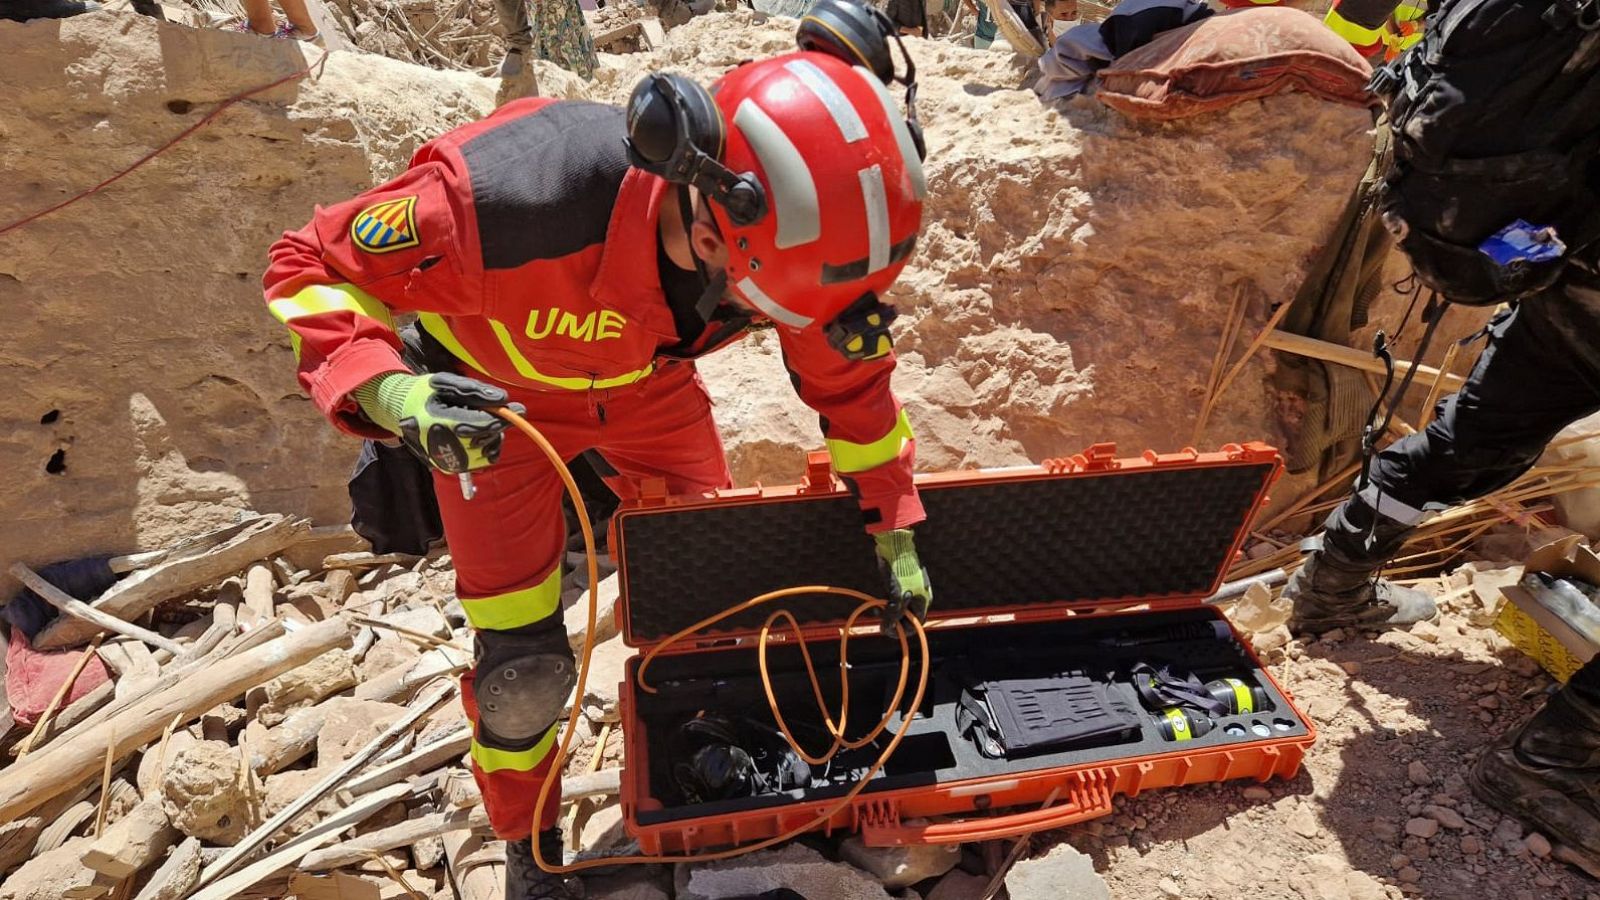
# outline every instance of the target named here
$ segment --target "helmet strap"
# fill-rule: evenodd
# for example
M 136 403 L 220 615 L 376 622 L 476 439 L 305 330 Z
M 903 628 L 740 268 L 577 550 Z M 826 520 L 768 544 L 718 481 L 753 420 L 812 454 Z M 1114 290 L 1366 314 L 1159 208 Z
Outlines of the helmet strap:
M 720 270 L 712 274 L 709 268 L 694 250 L 692 237 L 695 220 L 693 200 L 688 185 L 679 185 L 677 191 L 677 204 L 690 254 L 702 286 L 702 293 L 695 306 L 696 314 L 705 322 L 711 322 L 714 314 L 726 295 L 727 278 L 726 273 Z

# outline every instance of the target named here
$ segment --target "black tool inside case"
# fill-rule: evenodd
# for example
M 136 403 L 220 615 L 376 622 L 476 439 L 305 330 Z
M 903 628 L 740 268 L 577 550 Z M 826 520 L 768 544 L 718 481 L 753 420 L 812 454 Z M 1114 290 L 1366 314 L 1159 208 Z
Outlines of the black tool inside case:
M 931 670 L 928 693 L 906 738 L 868 792 L 895 789 L 1308 734 L 1306 727 L 1250 655 L 1231 638 L 1195 637 L 1221 614 L 1197 601 L 1215 590 L 1276 470 L 1276 457 L 1088 472 L 973 473 L 970 480 L 942 480 L 920 485 L 929 520 L 917 528 L 917 545 L 935 583 L 935 618 L 951 619 L 1018 610 L 1026 620 L 930 627 Z M 879 594 L 879 575 L 852 496 L 835 493 L 716 500 L 625 511 L 617 518 L 625 633 L 633 646 L 649 645 L 711 614 L 768 591 L 796 585 L 831 584 Z M 986 759 L 955 725 L 961 687 L 955 669 L 981 666 L 984 677 L 1005 677 L 1066 666 L 1121 670 L 1137 661 L 1179 663 L 1204 679 L 1246 676 L 1267 691 L 1269 710 L 1219 719 L 1210 734 L 1180 744 L 1162 739 L 1151 719 L 1133 738 L 1108 745 L 1040 752 L 1020 759 Z M 880 753 L 882 743 L 839 755 L 817 787 L 714 803 L 675 804 L 665 740 L 678 724 L 701 709 L 729 710 L 771 723 L 750 636 L 775 605 L 729 621 L 726 637 L 745 637 L 738 645 L 658 656 L 648 674 L 658 693 L 633 692 L 632 727 L 643 727 L 649 752 L 650 793 L 667 807 L 637 812 L 641 825 L 841 796 Z M 898 643 L 878 637 L 852 641 L 852 714 L 846 735 L 856 737 L 874 725 L 891 698 L 899 665 Z M 790 725 L 813 753 L 827 746 L 797 647 L 777 645 L 768 652 L 776 693 Z M 804 626 L 840 621 L 854 603 L 818 595 L 784 601 Z M 831 704 L 838 697 L 836 639 L 813 641 L 811 653 Z M 1069 613 L 1166 600 L 1173 607 L 1090 617 Z M 1118 683 L 1123 700 L 1141 710 L 1130 685 Z M 629 662 L 627 678 L 636 678 L 638 657 Z

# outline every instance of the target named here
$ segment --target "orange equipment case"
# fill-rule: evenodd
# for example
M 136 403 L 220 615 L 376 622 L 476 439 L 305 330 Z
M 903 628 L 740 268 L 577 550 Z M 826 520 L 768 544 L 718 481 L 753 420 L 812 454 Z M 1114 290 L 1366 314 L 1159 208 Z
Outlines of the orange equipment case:
M 928 520 L 917 528 L 917 544 L 936 591 L 927 629 L 932 662 L 927 695 L 904 741 L 870 785 L 817 829 L 857 831 L 872 846 L 988 840 L 1073 824 L 1112 813 L 1114 796 L 1195 783 L 1294 776 L 1315 737 L 1315 728 L 1206 598 L 1218 588 L 1282 464 L 1274 448 L 1253 444 L 1117 460 L 1113 444 L 1042 465 L 917 476 Z M 646 649 L 683 628 L 759 594 L 793 585 L 832 584 L 881 597 L 881 579 L 854 500 L 829 470 L 825 454 L 812 454 L 804 485 L 730 490 L 707 497 L 666 497 L 660 490 L 628 505 L 613 519 L 613 550 L 621 570 L 619 613 L 627 646 Z M 695 804 L 681 799 L 667 760 L 674 726 L 708 707 L 771 721 L 756 665 L 755 634 L 768 613 L 782 605 L 799 619 L 831 704 L 837 699 L 838 627 L 854 602 L 836 595 L 796 597 L 724 621 L 725 630 L 678 642 L 657 657 L 650 670 L 653 695 L 636 686 L 640 654 L 630 657 L 620 694 L 625 756 L 621 788 L 627 828 L 647 854 L 684 853 L 760 840 L 787 832 L 826 812 L 881 753 L 881 744 L 840 754 L 808 789 Z M 1182 742 L 1168 740 L 1144 706 L 1136 737 L 1111 744 L 1047 752 L 1020 759 L 986 759 L 955 725 L 951 669 L 1024 660 L 1122 666 L 1152 658 L 1182 664 L 1204 679 L 1247 676 L 1265 692 L 1264 709 L 1217 720 L 1212 732 Z M 873 637 L 852 642 L 850 737 L 870 729 L 890 701 L 900 661 L 898 641 Z M 768 654 L 780 705 L 792 728 L 818 717 L 797 648 L 775 640 Z M 800 736 L 813 752 L 828 741 Z M 880 742 L 903 724 L 900 711 Z

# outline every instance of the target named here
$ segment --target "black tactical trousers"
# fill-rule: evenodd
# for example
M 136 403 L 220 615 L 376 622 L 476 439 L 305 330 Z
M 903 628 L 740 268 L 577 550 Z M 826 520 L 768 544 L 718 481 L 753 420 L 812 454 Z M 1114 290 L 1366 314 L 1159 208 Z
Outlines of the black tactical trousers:
M 1550 440 L 1567 425 L 1600 410 L 1600 290 L 1566 281 L 1492 319 L 1487 345 L 1460 392 L 1440 400 L 1434 419 L 1423 431 L 1395 442 L 1379 452 L 1371 462 L 1367 486 L 1332 512 L 1325 524 L 1324 543 L 1352 560 L 1371 562 L 1374 571 L 1395 554 L 1413 527 L 1428 515 L 1490 493 L 1510 483 L 1533 466 Z M 1573 689 L 1600 703 L 1600 660 L 1600 656 L 1572 678 Z
M 1421 432 L 1396 441 L 1378 453 L 1370 465 L 1366 487 L 1331 514 L 1325 525 L 1325 541 L 1353 560 L 1369 560 L 1375 567 L 1390 559 L 1412 527 L 1428 515 L 1501 489 L 1533 466 L 1550 440 L 1564 427 L 1600 409 L 1600 291 L 1562 283 L 1491 320 L 1487 345 L 1461 390 L 1439 401 L 1434 420 Z M 1375 515 L 1379 520 L 1380 540 L 1368 542 Z

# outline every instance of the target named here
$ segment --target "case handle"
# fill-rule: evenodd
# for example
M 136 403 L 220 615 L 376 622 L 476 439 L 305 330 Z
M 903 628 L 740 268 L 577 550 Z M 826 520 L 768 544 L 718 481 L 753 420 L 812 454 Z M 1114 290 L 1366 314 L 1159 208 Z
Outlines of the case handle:
M 1069 774 L 1067 782 L 1057 794 L 1066 794 L 1066 802 L 1006 815 L 915 825 L 881 821 L 863 823 L 861 829 L 862 841 L 869 846 L 961 843 L 1001 839 L 1068 826 L 1111 814 L 1113 810 L 1111 782 L 1101 771 Z

